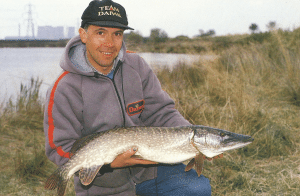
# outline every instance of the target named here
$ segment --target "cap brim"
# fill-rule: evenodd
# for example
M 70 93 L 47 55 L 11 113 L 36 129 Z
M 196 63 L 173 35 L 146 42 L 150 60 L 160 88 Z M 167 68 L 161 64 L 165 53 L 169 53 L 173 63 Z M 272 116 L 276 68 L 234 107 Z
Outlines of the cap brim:
M 90 22 L 86 22 L 86 24 L 89 24 L 98 26 L 107 27 L 111 27 L 125 29 L 134 30 L 134 29 L 130 27 L 114 21 L 94 21 Z

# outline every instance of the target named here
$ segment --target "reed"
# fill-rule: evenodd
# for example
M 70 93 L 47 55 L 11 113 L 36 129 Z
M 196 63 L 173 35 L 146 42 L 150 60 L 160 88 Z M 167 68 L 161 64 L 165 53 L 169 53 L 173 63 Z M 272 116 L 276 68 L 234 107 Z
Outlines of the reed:
M 45 191 L 43 185 L 46 178 L 55 170 L 56 166 L 48 160 L 45 154 L 43 126 L 43 105 L 44 101 L 40 99 L 39 92 L 42 81 L 37 78 L 32 78 L 29 84 L 21 83 L 18 98 L 12 98 L 6 103 L 2 104 L 0 119 L 0 143 L 1 149 L 0 153 L 1 157 L 0 169 L 1 173 L 0 178 L 0 195 L 55 195 L 55 192 Z M 70 190 L 68 195 L 72 195 L 74 193 L 73 188 L 69 188 Z

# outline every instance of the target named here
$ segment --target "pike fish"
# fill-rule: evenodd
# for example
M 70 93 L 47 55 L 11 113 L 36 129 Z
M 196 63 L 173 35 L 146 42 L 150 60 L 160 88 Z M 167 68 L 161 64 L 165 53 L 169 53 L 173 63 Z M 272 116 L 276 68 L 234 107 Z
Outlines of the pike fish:
M 68 181 L 75 172 L 79 171 L 79 177 L 83 185 L 89 185 L 93 180 L 103 165 L 111 163 L 118 155 L 132 148 L 138 149 L 134 156 L 137 156 L 142 159 L 167 164 L 175 164 L 190 160 L 186 167 L 185 171 L 188 171 L 194 167 L 200 177 L 203 166 L 203 155 L 210 158 L 214 157 L 221 154 L 226 151 L 243 147 L 251 143 L 255 139 L 246 135 L 238 134 L 223 130 L 199 125 L 192 126 L 172 127 L 139 127 L 119 128 L 93 134 L 85 137 L 75 142 L 70 152 L 72 155 L 69 161 L 57 169 L 47 180 L 44 187 L 51 190 L 58 188 L 58 196 L 63 196 Z

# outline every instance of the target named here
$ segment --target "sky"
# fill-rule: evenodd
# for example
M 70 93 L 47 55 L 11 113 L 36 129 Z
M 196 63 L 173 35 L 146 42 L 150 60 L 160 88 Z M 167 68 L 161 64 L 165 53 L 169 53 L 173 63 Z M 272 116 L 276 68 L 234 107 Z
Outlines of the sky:
M 169 37 L 175 37 L 181 35 L 192 37 L 199 34 L 199 30 L 206 32 L 213 29 L 217 35 L 240 34 L 250 33 L 249 26 L 253 23 L 257 24 L 260 31 L 264 32 L 268 30 L 267 25 L 270 21 L 275 22 L 277 27 L 291 30 L 300 27 L 300 0 L 179 0 L 116 0 L 114 1 L 124 6 L 126 10 L 130 27 L 132 27 L 144 37 L 149 36 L 152 28 L 159 28 L 165 31 Z M 77 32 L 81 19 L 81 15 L 91 0 L 1 0 L 0 17 L 0 39 L 4 39 L 7 36 L 19 36 L 19 23 L 22 37 L 27 35 L 29 5 L 31 5 L 33 22 L 35 26 L 54 26 L 75 27 Z M 35 34 L 37 34 L 37 28 L 35 28 Z

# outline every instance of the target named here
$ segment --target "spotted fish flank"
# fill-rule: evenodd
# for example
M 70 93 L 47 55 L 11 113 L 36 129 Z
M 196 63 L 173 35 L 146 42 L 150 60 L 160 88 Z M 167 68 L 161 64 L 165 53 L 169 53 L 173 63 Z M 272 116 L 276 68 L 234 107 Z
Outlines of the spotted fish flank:
M 68 181 L 75 172 L 79 171 L 79 177 L 83 185 L 89 185 L 93 180 L 103 165 L 111 163 L 118 155 L 134 147 L 138 149 L 135 155 L 143 159 L 161 163 L 174 164 L 182 162 L 187 160 L 191 160 L 185 170 L 189 171 L 194 165 L 199 177 L 201 173 L 203 165 L 203 155 L 210 158 L 232 149 L 240 148 L 249 144 L 253 141 L 252 137 L 245 135 L 238 134 L 223 130 L 202 126 L 186 126 L 182 127 L 141 127 L 119 128 L 90 135 L 83 138 L 74 143 L 73 147 L 70 153 L 72 156 L 70 160 L 59 168 L 50 176 L 45 184 L 46 189 L 53 189 L 58 188 L 58 196 L 63 196 Z

